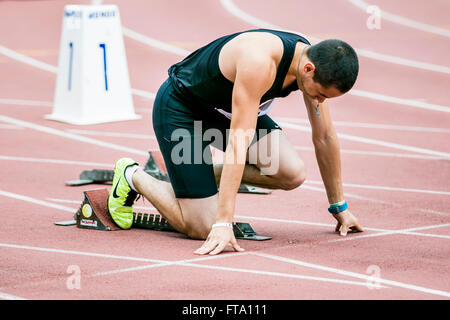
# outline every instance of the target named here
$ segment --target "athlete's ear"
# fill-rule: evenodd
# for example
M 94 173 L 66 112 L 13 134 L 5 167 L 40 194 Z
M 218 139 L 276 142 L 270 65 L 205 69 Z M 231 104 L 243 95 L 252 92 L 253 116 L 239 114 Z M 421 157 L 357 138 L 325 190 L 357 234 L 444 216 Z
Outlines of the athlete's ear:
M 308 73 L 316 71 L 315 70 L 315 66 L 312 62 L 308 62 L 304 65 L 303 69 L 304 67 L 304 73 Z
M 306 78 L 308 78 L 312 79 L 314 76 L 315 66 L 312 62 L 308 62 L 304 65 L 303 70 L 303 72 Z

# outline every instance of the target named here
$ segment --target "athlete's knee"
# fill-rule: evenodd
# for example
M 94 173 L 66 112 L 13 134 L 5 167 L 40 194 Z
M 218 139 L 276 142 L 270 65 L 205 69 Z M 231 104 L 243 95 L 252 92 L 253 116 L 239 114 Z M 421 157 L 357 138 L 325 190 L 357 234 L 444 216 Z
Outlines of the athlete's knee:
M 303 184 L 306 179 L 306 169 L 302 161 L 299 161 L 291 164 L 281 172 L 279 174 L 279 178 L 280 188 L 284 190 L 292 190 L 298 187 Z
M 202 221 L 197 221 L 199 222 L 189 222 L 185 224 L 185 234 L 189 237 L 193 239 L 196 239 L 205 240 L 208 236 L 210 232 L 212 225 L 213 224 L 206 223 Z

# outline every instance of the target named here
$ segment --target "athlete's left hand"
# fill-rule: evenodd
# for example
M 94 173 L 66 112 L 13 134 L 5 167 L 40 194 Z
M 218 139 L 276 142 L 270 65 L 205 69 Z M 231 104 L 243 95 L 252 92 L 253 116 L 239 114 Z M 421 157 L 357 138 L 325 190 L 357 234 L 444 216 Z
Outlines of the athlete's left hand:
M 216 227 L 212 228 L 207 238 L 201 247 L 193 252 L 196 254 L 203 255 L 207 254 L 211 255 L 215 255 L 220 253 L 224 250 L 227 245 L 231 245 L 234 250 L 238 252 L 244 251 L 243 247 L 240 247 L 235 238 L 234 233 L 232 228 L 226 227 Z
M 364 230 L 359 224 L 355 216 L 351 214 L 351 213 L 348 209 L 344 211 L 337 214 L 332 214 L 334 218 L 338 221 L 335 229 L 335 233 L 340 231 L 340 235 L 345 237 L 350 229 L 350 232 L 363 232 Z

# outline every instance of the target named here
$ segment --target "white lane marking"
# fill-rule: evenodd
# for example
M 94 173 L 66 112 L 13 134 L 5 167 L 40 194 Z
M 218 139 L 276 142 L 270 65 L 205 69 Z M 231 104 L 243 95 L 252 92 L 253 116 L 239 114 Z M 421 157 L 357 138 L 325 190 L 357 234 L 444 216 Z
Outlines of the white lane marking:
M 444 191 L 433 190 L 417 189 L 398 187 L 381 186 L 371 185 L 354 184 L 348 183 L 343 183 L 343 187 L 348 187 L 364 189 L 382 190 L 389 191 L 411 192 L 414 193 L 436 194 L 441 195 L 450 195 L 450 192 Z M 305 183 L 307 183 L 324 186 L 322 181 L 310 180 L 306 180 Z
M 250 253 L 244 252 L 245 253 L 224 254 L 212 257 L 199 258 L 187 260 L 172 261 L 168 261 L 156 259 L 142 258 L 126 256 L 120 256 L 116 255 L 86 252 L 80 251 L 56 249 L 23 245 L 19 245 L 0 243 L 0 247 L 30 250 L 44 252 L 79 255 L 103 258 L 116 259 L 132 261 L 149 262 L 156 263 L 159 265 L 151 266 L 147 266 L 135 267 L 126 269 L 107 272 L 100 272 L 95 274 L 95 276 L 99 276 L 142 269 L 157 267 L 161 267 L 173 265 L 185 266 L 199 268 L 205 268 L 215 270 L 219 270 L 230 271 L 263 275 L 283 277 L 298 279 L 321 281 L 328 282 L 351 285 L 366 286 L 366 282 L 361 282 L 337 279 L 306 276 L 294 274 L 264 271 L 248 269 L 232 268 L 209 265 L 198 264 L 190 262 L 191 260 L 196 261 L 209 260 L 229 257 L 233 257 Z
M 27 300 L 27 299 L 20 297 L 12 295 L 6 293 L 0 292 L 0 299 L 7 300 Z
M 403 105 L 430 110 L 444 112 L 450 113 L 450 107 L 440 105 L 432 104 L 420 101 L 409 99 L 399 98 L 382 94 L 355 89 L 351 89 L 348 93 L 355 96 L 358 96 L 375 100 L 387 102 L 395 104 Z
M 28 122 L 5 116 L 0 115 L 0 121 L 6 122 L 12 124 L 39 131 L 58 136 L 78 141 L 95 145 L 116 150 L 122 151 L 133 154 L 143 156 L 148 156 L 148 153 L 144 151 L 115 144 L 102 141 L 86 137 L 47 127 Z
M 426 154 L 433 155 L 445 158 L 450 158 L 450 153 L 441 152 L 422 148 L 404 145 L 380 140 L 372 139 L 350 135 L 349 134 L 337 133 L 339 138 L 354 141 L 386 147 L 414 152 Z M 311 132 L 311 128 L 309 127 L 293 124 L 286 122 L 280 122 L 279 124 L 284 127 L 307 132 Z
M 40 69 L 43 70 L 51 72 L 56 73 L 58 72 L 58 68 L 56 67 L 29 57 L 25 55 L 18 53 L 15 51 L 0 45 L 0 53 L 9 57 L 10 58 L 24 63 Z
M 139 42 L 146 44 L 150 46 L 155 47 L 168 52 L 181 56 L 186 56 L 190 54 L 190 51 L 183 49 L 149 37 L 144 35 L 125 27 L 122 27 L 123 33 L 126 36 Z
M 78 161 L 70 160 L 56 159 L 40 158 L 28 157 L 8 156 L 0 155 L 0 160 L 20 161 L 29 162 L 34 162 L 52 164 L 76 165 L 83 166 L 109 168 L 114 167 L 114 164 L 100 163 L 96 162 Z
M 444 128 L 438 128 L 415 126 L 381 124 L 341 121 L 333 121 L 334 126 L 358 127 L 363 128 L 386 129 L 392 130 L 425 132 L 450 133 L 450 129 Z M 53 107 L 53 102 L 45 101 L 0 98 L 0 104 L 49 107 Z M 416 104 L 423 104 L 423 102 L 407 99 L 401 99 L 393 97 L 389 97 L 369 92 L 365 92 L 365 94 L 360 96 L 374 99 L 412 106 Z M 156 95 L 155 93 L 142 90 L 132 89 L 132 93 L 150 100 L 154 100 Z M 275 120 L 278 119 L 299 123 L 309 123 L 309 119 L 297 118 L 276 117 Z M 429 108 L 436 110 L 446 112 L 450 112 L 450 108 L 449 107 L 426 104 L 424 104 L 424 109 L 426 105 L 440 108 Z M 146 108 L 141 108 L 140 112 L 150 112 L 152 111 Z M 357 92 L 362 92 L 359 90 L 353 90 L 348 93 L 352 94 L 352 91 Z M 377 97 L 388 97 L 386 98 L 379 98 Z
M 426 230 L 431 229 L 445 227 L 449 224 L 440 224 L 442 225 L 425 226 L 399 230 L 391 230 L 376 228 L 364 227 L 364 230 L 369 231 L 374 231 L 378 233 L 376 233 L 365 235 L 354 235 L 351 237 L 343 237 L 339 239 L 335 239 L 323 241 L 321 242 L 336 242 L 353 240 L 361 238 L 371 237 L 375 237 L 394 234 L 408 235 L 419 236 L 432 237 L 445 239 L 449 239 L 450 237 L 446 235 L 434 234 L 430 234 L 415 232 L 414 231 Z M 262 217 L 258 217 L 239 215 L 235 215 L 235 217 L 258 221 L 263 221 L 279 223 L 296 224 L 330 228 L 334 228 L 336 224 L 329 224 L 296 220 L 286 219 L 272 218 Z
M 439 228 L 448 227 L 450 226 L 450 224 L 440 224 L 438 225 L 434 225 L 421 227 L 417 227 L 405 229 L 389 231 L 382 232 L 373 234 L 361 235 L 356 235 L 352 237 L 348 237 L 344 238 L 328 240 L 325 242 L 338 242 L 368 238 L 384 236 L 389 235 L 399 234 L 406 235 L 404 234 L 412 235 L 416 235 L 420 236 L 437 238 L 444 239 L 450 239 L 450 236 L 437 234 L 418 233 L 413 231 L 419 231 Z
M 180 263 L 180 265 L 201 268 L 216 270 L 229 271 L 234 272 L 247 273 L 261 275 L 283 277 L 297 279 L 310 280 L 335 283 L 342 284 L 362 286 L 367 286 L 367 282 L 360 282 L 345 280 L 328 278 L 309 276 L 295 274 L 276 272 L 247 269 L 230 267 L 216 266 L 200 264 L 188 263 Z
M 384 157 L 405 158 L 417 159 L 434 160 L 443 160 L 443 158 L 441 157 L 422 155 L 413 154 L 399 153 L 380 152 L 370 151 L 366 151 L 347 149 L 340 149 L 341 153 L 348 154 L 364 155 L 365 156 L 369 155 L 370 156 L 380 156 Z M 298 150 L 309 151 L 315 151 L 313 147 L 294 146 L 294 148 Z
M 65 206 L 59 205 L 45 201 L 26 196 L 2 190 L 0 190 L 0 196 L 3 196 L 11 198 L 28 202 L 60 210 L 72 213 L 76 212 L 77 211 L 73 208 Z
M 349 94 L 363 97 L 380 101 L 390 102 L 391 103 L 415 107 L 444 112 L 449 112 L 450 108 L 445 106 L 437 105 L 409 99 L 398 98 L 377 93 L 360 90 L 352 89 Z M 184 56 L 190 54 L 190 52 L 149 37 L 138 33 L 129 29 L 125 28 L 123 29 L 129 30 L 124 33 L 129 36 L 131 35 L 134 40 L 138 41 L 150 46 L 179 55 Z M 15 55 L 7 55 L 10 57 L 17 60 L 31 65 L 47 71 L 57 73 L 57 67 L 47 64 L 18 53 Z M 135 89 L 131 89 L 132 94 L 152 100 L 157 96 L 154 93 L 143 90 Z M 403 64 L 407 66 L 412 62 L 410 61 L 406 61 L 395 61 L 395 63 Z M 11 52 L 15 52 L 13 50 L 7 49 Z M 5 53 L 1 51 L 1 45 L 0 48 L 0 53 Z
M 448 74 L 450 74 L 450 67 L 426 63 L 398 57 L 382 54 L 367 50 L 355 48 L 359 55 L 364 57 L 405 66 Z M 292 32 L 291 30 L 287 30 L 281 27 L 256 18 L 244 12 L 235 5 L 232 0 L 219 0 L 224 8 L 233 15 L 251 24 L 261 28 L 265 28 L 283 30 Z M 311 43 L 320 42 L 322 39 L 303 35 L 304 37 L 311 41 Z M 297 31 L 293 31 L 296 33 L 302 35 L 302 34 Z
M 152 100 L 154 100 L 156 96 L 157 95 L 151 92 L 146 91 L 132 88 L 131 91 L 132 94 L 146 98 Z
M 17 130 L 22 130 L 25 128 L 18 126 L 14 125 L 0 124 L 0 129 Z
M 259 252 L 252 252 L 251 254 L 258 256 L 265 257 L 273 260 L 280 261 L 300 266 L 312 268 L 318 270 L 330 272 L 342 275 L 356 278 L 361 279 L 367 281 L 373 281 L 373 277 L 369 275 L 348 271 L 342 269 L 334 268 L 293 259 L 278 256 Z M 434 289 L 424 287 L 381 278 L 377 278 L 378 282 L 390 286 L 399 287 L 410 290 L 418 291 L 424 293 L 442 296 L 446 297 L 450 297 L 450 292 Z
M 29 250 L 36 251 L 54 253 L 69 254 L 101 258 L 114 259 L 142 262 L 159 263 L 166 263 L 167 261 L 157 259 L 143 258 L 136 257 L 107 254 L 88 252 L 71 250 L 67 250 L 50 248 L 23 245 L 0 243 L 0 247 Z
M 53 102 L 45 101 L 29 100 L 17 99 L 11 99 L 1 98 L 0 100 L 0 104 L 17 105 L 39 106 L 46 107 L 51 107 L 53 106 Z
M 450 107 L 428 103 L 410 99 L 399 98 L 377 93 L 370 92 L 362 90 L 352 89 L 349 94 L 375 100 L 414 107 L 443 112 L 450 112 Z M 155 47 L 159 49 L 183 56 L 190 54 L 190 52 L 149 37 L 138 33 L 129 29 L 127 29 L 133 36 L 132 38 L 147 45 Z M 399 61 L 391 57 L 387 56 L 385 59 L 395 63 L 402 64 L 408 66 L 412 62 L 409 60 L 404 60 Z M 419 66 L 421 64 L 415 63 Z
M 125 138 L 138 139 L 156 139 L 156 136 L 152 135 L 144 134 L 137 134 L 118 132 L 95 131 L 93 130 L 71 129 L 69 129 L 65 131 L 71 133 L 75 134 L 88 135 L 98 136 L 117 137 Z
M 398 24 L 418 30 L 446 37 L 450 37 L 450 30 L 431 25 L 426 24 L 421 22 L 418 22 L 408 18 L 385 11 L 380 8 L 381 12 L 381 19 L 390 21 L 394 23 Z M 362 10 L 366 11 L 369 4 L 361 0 L 346 0 Z
M 425 132 L 436 133 L 450 133 L 450 129 L 446 128 L 439 128 L 429 127 L 415 126 L 395 125 L 385 124 L 371 123 L 367 123 L 348 121 L 337 121 L 333 120 L 333 126 L 350 127 L 362 128 L 377 129 L 389 130 L 402 131 Z M 306 124 L 310 127 L 310 121 L 306 118 L 284 117 L 276 117 L 276 116 L 272 118 L 276 121 L 285 121 L 295 123 L 302 123 Z

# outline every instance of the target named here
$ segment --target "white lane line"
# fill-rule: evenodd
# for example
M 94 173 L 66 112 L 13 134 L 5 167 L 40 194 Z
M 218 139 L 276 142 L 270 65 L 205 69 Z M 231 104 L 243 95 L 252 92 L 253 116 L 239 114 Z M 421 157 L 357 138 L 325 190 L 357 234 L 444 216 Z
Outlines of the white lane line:
M 332 121 L 335 126 L 366 128 L 383 129 L 402 131 L 429 132 L 438 133 L 450 133 L 450 129 L 444 128 L 439 128 L 415 126 L 381 124 L 367 123 L 344 121 Z M 0 99 L 0 104 L 33 106 L 52 107 L 54 102 L 46 101 L 29 100 L 15 99 Z M 132 89 L 132 93 L 146 98 L 150 100 L 154 100 L 156 95 L 152 92 L 140 90 Z M 297 123 L 304 123 L 309 124 L 309 120 L 305 118 L 298 118 L 276 117 L 273 119 L 276 120 L 287 121 Z M 405 105 L 417 103 L 419 101 L 402 99 L 391 97 L 393 99 L 405 101 Z M 450 112 L 450 108 L 442 106 L 443 109 L 438 111 Z M 151 112 L 151 110 L 141 108 L 141 112 Z
M 333 242 L 348 241 L 357 239 L 361 238 L 382 236 L 394 234 L 431 237 L 446 239 L 450 239 L 450 236 L 444 235 L 434 234 L 420 233 L 414 231 L 426 230 L 445 227 L 450 226 L 447 224 L 442 224 L 438 225 L 426 226 L 399 230 L 391 230 L 376 228 L 364 227 L 363 229 L 367 231 L 373 231 L 378 233 L 369 234 L 365 235 L 356 234 L 350 237 L 344 237 L 337 239 L 327 240 L 321 242 Z M 334 228 L 336 224 L 329 224 L 296 220 L 286 219 L 272 218 L 262 217 L 258 217 L 239 215 L 234 216 L 238 218 L 242 218 L 250 220 L 292 224 L 306 225 L 320 227 Z
M 398 98 L 377 93 L 369 92 L 361 90 L 351 89 L 349 94 L 386 102 L 438 111 L 449 112 L 450 108 L 445 106 L 437 105 L 409 99 Z M 184 56 L 188 55 L 190 52 L 172 45 L 167 44 L 163 42 L 138 33 L 124 27 L 124 34 L 130 36 L 135 40 L 150 46 L 179 55 Z M 27 59 L 28 57 L 22 54 L 16 53 L 17 54 L 10 57 L 17 60 L 45 70 L 57 73 L 57 67 L 55 67 L 31 58 Z M 135 95 L 143 97 L 152 100 L 157 96 L 154 93 L 143 90 L 135 89 L 131 88 L 131 92 Z M 43 64 L 46 68 L 41 68 Z M 13 50 L 8 49 L 9 51 L 14 52 Z M 406 62 L 405 65 L 409 66 Z M 1 49 L 0 53 L 3 53 Z
M 73 129 L 72 129 L 69 129 L 64 131 L 75 134 L 88 135 L 97 136 L 118 137 L 124 138 L 139 139 L 151 139 L 155 140 L 157 136 L 145 134 L 137 134 L 118 132 L 95 131 L 91 130 Z
M 0 115 L 0 121 L 6 122 L 12 124 L 39 131 L 58 136 L 78 141 L 95 145 L 107 148 L 142 156 L 148 156 L 148 152 L 132 148 L 119 145 L 98 140 L 74 134 L 59 130 L 44 126 L 39 125 L 29 122 L 24 121 L 9 117 Z
M 157 259 L 143 258 L 136 257 L 107 254 L 88 252 L 71 250 L 67 250 L 50 248 L 23 245 L 0 243 L 0 247 L 17 249 L 21 249 L 35 251 L 52 253 L 56 253 L 77 255 L 93 257 L 99 258 L 116 259 L 130 261 L 144 262 L 153 263 L 165 263 L 169 261 L 166 261 Z
M 247 252 L 240 252 L 233 254 L 226 254 L 211 256 L 204 256 L 196 258 L 188 259 L 173 261 L 166 261 L 161 263 L 141 266 L 111 270 L 107 271 L 94 273 L 89 277 L 94 277 L 115 274 L 127 272 L 130 272 L 152 268 L 163 267 L 167 266 L 180 265 L 186 263 L 192 263 L 212 260 L 216 260 L 226 258 L 239 256 L 246 255 L 250 254 Z
M 382 54 L 367 50 L 355 48 L 355 49 L 359 55 L 364 57 L 405 66 L 448 74 L 450 74 L 450 67 L 426 63 L 398 57 Z M 220 0 L 223 7 L 229 12 L 236 17 L 260 28 L 265 28 L 283 30 L 292 32 L 292 30 L 287 30 L 279 26 L 273 24 L 254 17 L 244 12 L 235 5 L 232 0 Z M 312 42 L 310 43 L 319 42 L 322 40 L 317 38 L 303 35 L 306 38 Z M 294 31 L 296 33 L 302 35 L 300 32 Z
M 345 192 L 345 197 L 351 199 L 355 199 L 377 203 L 387 205 L 394 207 L 401 208 L 401 206 L 394 203 L 376 199 L 372 198 L 365 197 L 357 195 L 351 193 Z M 448 213 L 427 209 L 417 208 L 413 208 L 409 210 L 411 210 L 420 211 L 418 212 L 434 214 L 442 216 L 449 216 L 450 214 Z M 317 187 L 311 186 L 306 183 L 304 183 L 301 187 L 301 188 L 319 192 L 326 193 L 326 190 L 322 187 Z
M 177 47 L 155 39 L 149 37 L 144 35 L 125 27 L 122 27 L 123 33 L 126 36 L 139 42 L 143 43 L 152 47 L 155 47 L 164 51 L 166 51 L 176 55 L 183 56 L 183 57 L 189 55 L 191 52 L 187 50 Z
M 115 164 L 107 163 L 89 162 L 85 161 L 63 160 L 58 159 L 38 158 L 28 157 L 8 156 L 0 155 L 0 160 L 21 161 L 28 162 L 32 162 L 52 164 L 76 165 L 83 166 L 94 167 L 109 168 L 113 168 Z
M 348 93 L 352 95 L 371 99 L 396 104 L 425 109 L 450 113 L 450 107 L 440 105 L 432 104 L 420 101 L 409 99 L 399 98 L 382 94 L 355 89 L 351 89 Z
M 390 21 L 394 23 L 398 24 L 418 30 L 438 35 L 446 37 L 450 37 L 450 30 L 431 25 L 426 24 L 421 22 L 418 22 L 408 18 L 385 11 L 380 8 L 381 14 L 381 19 Z M 359 0 L 346 0 L 362 10 L 366 11 L 369 5 L 365 1 Z
M 450 195 L 450 192 L 444 191 L 431 190 L 419 189 L 396 187 L 383 186 L 367 185 L 357 184 L 343 183 L 344 188 L 345 187 L 349 187 L 363 189 L 381 190 L 390 191 L 410 192 L 415 193 L 435 194 L 442 195 Z M 310 180 L 306 180 L 305 183 L 307 183 L 324 186 L 322 181 Z
M 0 124 L 0 129 L 16 130 L 23 130 L 24 128 L 19 126 L 13 125 Z
M 132 94 L 143 97 L 147 99 L 154 100 L 156 96 L 157 95 L 151 92 L 146 91 L 132 88 L 131 91 Z
M 18 194 L 2 190 L 0 190 L 0 196 L 3 196 L 15 199 L 32 203 L 64 211 L 72 213 L 74 213 L 77 211 L 70 207 L 55 204 L 53 203 L 37 199 L 23 195 Z
M 307 280 L 312 280 L 317 281 L 334 283 L 350 285 L 363 286 L 367 286 L 367 282 L 360 282 L 345 280 L 329 278 L 318 277 L 287 273 L 275 272 L 258 270 L 246 269 L 230 267 L 216 266 L 200 264 L 188 263 L 180 263 L 180 265 L 192 267 L 208 269 L 226 271 L 245 273 L 260 275 L 272 276 L 289 278 Z
M 419 153 L 432 155 L 445 158 L 450 158 L 450 153 L 448 153 L 410 146 L 379 140 L 366 138 L 342 133 L 337 133 L 338 137 L 342 139 L 370 144 L 402 150 Z M 310 127 L 298 125 L 286 122 L 279 122 L 280 125 L 284 127 L 307 132 L 312 132 Z
M 297 260 L 259 252 L 253 252 L 250 254 L 263 257 L 274 260 L 302 266 L 312 268 L 318 270 L 330 272 L 363 280 L 372 282 L 374 281 L 373 276 L 358 273 L 344 270 L 306 262 L 304 261 Z M 424 293 L 447 297 L 450 297 L 450 292 L 434 289 L 424 287 L 381 278 L 381 277 L 376 279 L 376 281 L 382 284 L 395 287 L 399 287 L 410 290 L 418 291 Z
M 0 292 L 0 300 L 27 300 L 27 299 L 20 297 L 12 295 L 2 292 Z
M 327 282 L 352 285 L 365 286 L 366 283 L 361 282 L 337 279 L 306 276 L 294 274 L 264 271 L 248 269 L 232 268 L 209 265 L 198 264 L 189 262 L 191 260 L 168 261 L 164 260 L 115 255 L 69 250 L 54 249 L 50 248 L 36 247 L 24 245 L 19 245 L 0 243 L 0 247 L 38 251 L 43 252 L 67 254 L 79 255 L 102 258 L 126 260 L 130 261 L 149 262 L 156 263 L 159 265 L 151 266 L 147 266 L 135 267 L 126 269 L 107 272 L 100 272 L 94 275 L 99 276 L 142 269 L 175 265 L 207 269 L 228 271 L 280 277 Z M 249 253 L 245 252 L 243 253 L 223 254 L 218 256 L 192 259 L 195 261 L 209 260 L 228 257 L 233 257 Z
M 32 66 L 38 68 L 42 70 L 51 72 L 57 74 L 58 72 L 58 67 L 43 62 L 27 56 L 5 47 L 0 44 L 0 54 L 5 55 L 10 58 Z M 21 103 L 21 100 L 15 99 L 4 99 L 3 103 L 0 99 L 0 103 L 11 104 L 34 105 L 53 106 L 53 102 L 35 102 L 30 104 L 30 101 Z M 132 88 L 131 90 L 132 94 L 150 99 L 155 99 L 155 94 L 142 90 Z
M 367 123 L 348 121 L 339 121 L 333 120 L 333 125 L 337 127 L 353 127 L 357 128 L 380 129 L 386 130 L 405 131 L 421 132 L 440 133 L 450 133 L 450 129 L 446 128 L 440 128 L 428 127 L 416 126 L 394 125 L 374 123 Z M 293 123 L 301 123 L 306 124 L 310 127 L 310 121 L 306 118 L 284 117 L 279 117 L 275 116 L 272 118 L 276 121 L 285 121 Z
M 43 70 L 51 72 L 56 73 L 58 72 L 58 68 L 49 64 L 40 61 L 35 59 L 19 53 L 15 51 L 0 45 L 0 54 L 6 55 L 6 56 L 10 58 L 24 63 L 40 69 Z
M 389 231 L 372 234 L 362 235 L 359 234 L 352 237 L 328 240 L 325 242 L 331 243 L 336 242 L 340 242 L 365 238 L 370 238 L 383 236 L 390 235 L 400 234 L 405 235 L 405 234 L 412 235 L 437 238 L 444 239 L 450 239 L 450 236 L 437 234 L 419 233 L 413 231 L 417 231 L 428 230 L 432 229 L 449 227 L 450 224 L 440 224 L 438 225 L 434 225 L 421 227 L 417 227 L 405 229 Z
M 78 135 L 28 122 L 5 116 L 0 115 L 0 121 L 6 122 L 15 125 L 40 131 L 59 136 L 104 147 L 116 150 L 125 151 L 134 154 L 148 156 L 147 152 L 135 149 L 101 141 Z M 371 144 L 379 145 L 387 147 L 415 152 L 428 154 L 445 158 L 450 158 L 450 154 L 426 149 L 387 142 L 379 140 L 371 139 L 344 134 L 338 134 L 339 138 Z M 311 132 L 311 128 L 305 126 L 297 125 L 285 122 L 281 122 L 280 125 L 289 128 L 302 131 Z
M 432 160 L 443 160 L 443 158 L 441 157 L 422 155 L 413 154 L 399 153 L 380 152 L 370 151 L 366 151 L 347 149 L 342 149 L 341 147 L 340 151 L 344 154 L 351 154 L 369 156 L 378 156 L 385 157 L 404 158 L 419 159 Z M 315 151 L 313 147 L 308 147 L 294 146 L 295 149 L 305 151 Z
M 19 99 L 11 99 L 1 98 L 0 100 L 0 104 L 17 105 L 37 106 L 47 107 L 51 107 L 53 106 L 53 102 L 47 101 L 27 100 Z
M 54 204 L 50 202 L 41 200 L 26 196 L 1 190 L 0 191 L 0 196 L 4 196 L 40 205 L 57 209 L 72 213 L 76 212 L 76 209 L 70 207 Z M 302 224 L 307 225 L 332 227 L 334 225 L 328 224 L 316 223 L 303 221 L 293 220 L 278 219 L 272 218 L 252 217 L 239 215 L 234 215 L 237 217 L 245 218 L 249 219 L 265 221 L 280 222 Z M 412 234 L 410 229 L 406 231 L 400 230 L 390 230 L 374 228 L 365 228 L 366 230 L 377 231 L 382 232 L 388 234 L 398 233 L 405 234 Z M 413 228 L 414 230 L 427 229 L 436 226 L 426 226 L 424 227 Z M 435 235 L 432 236 L 438 237 L 447 238 L 447 236 Z M 413 234 L 419 236 L 423 234 L 417 233 Z M 71 200 L 70 203 L 74 203 Z M 439 226 L 445 226 L 444 224 Z

